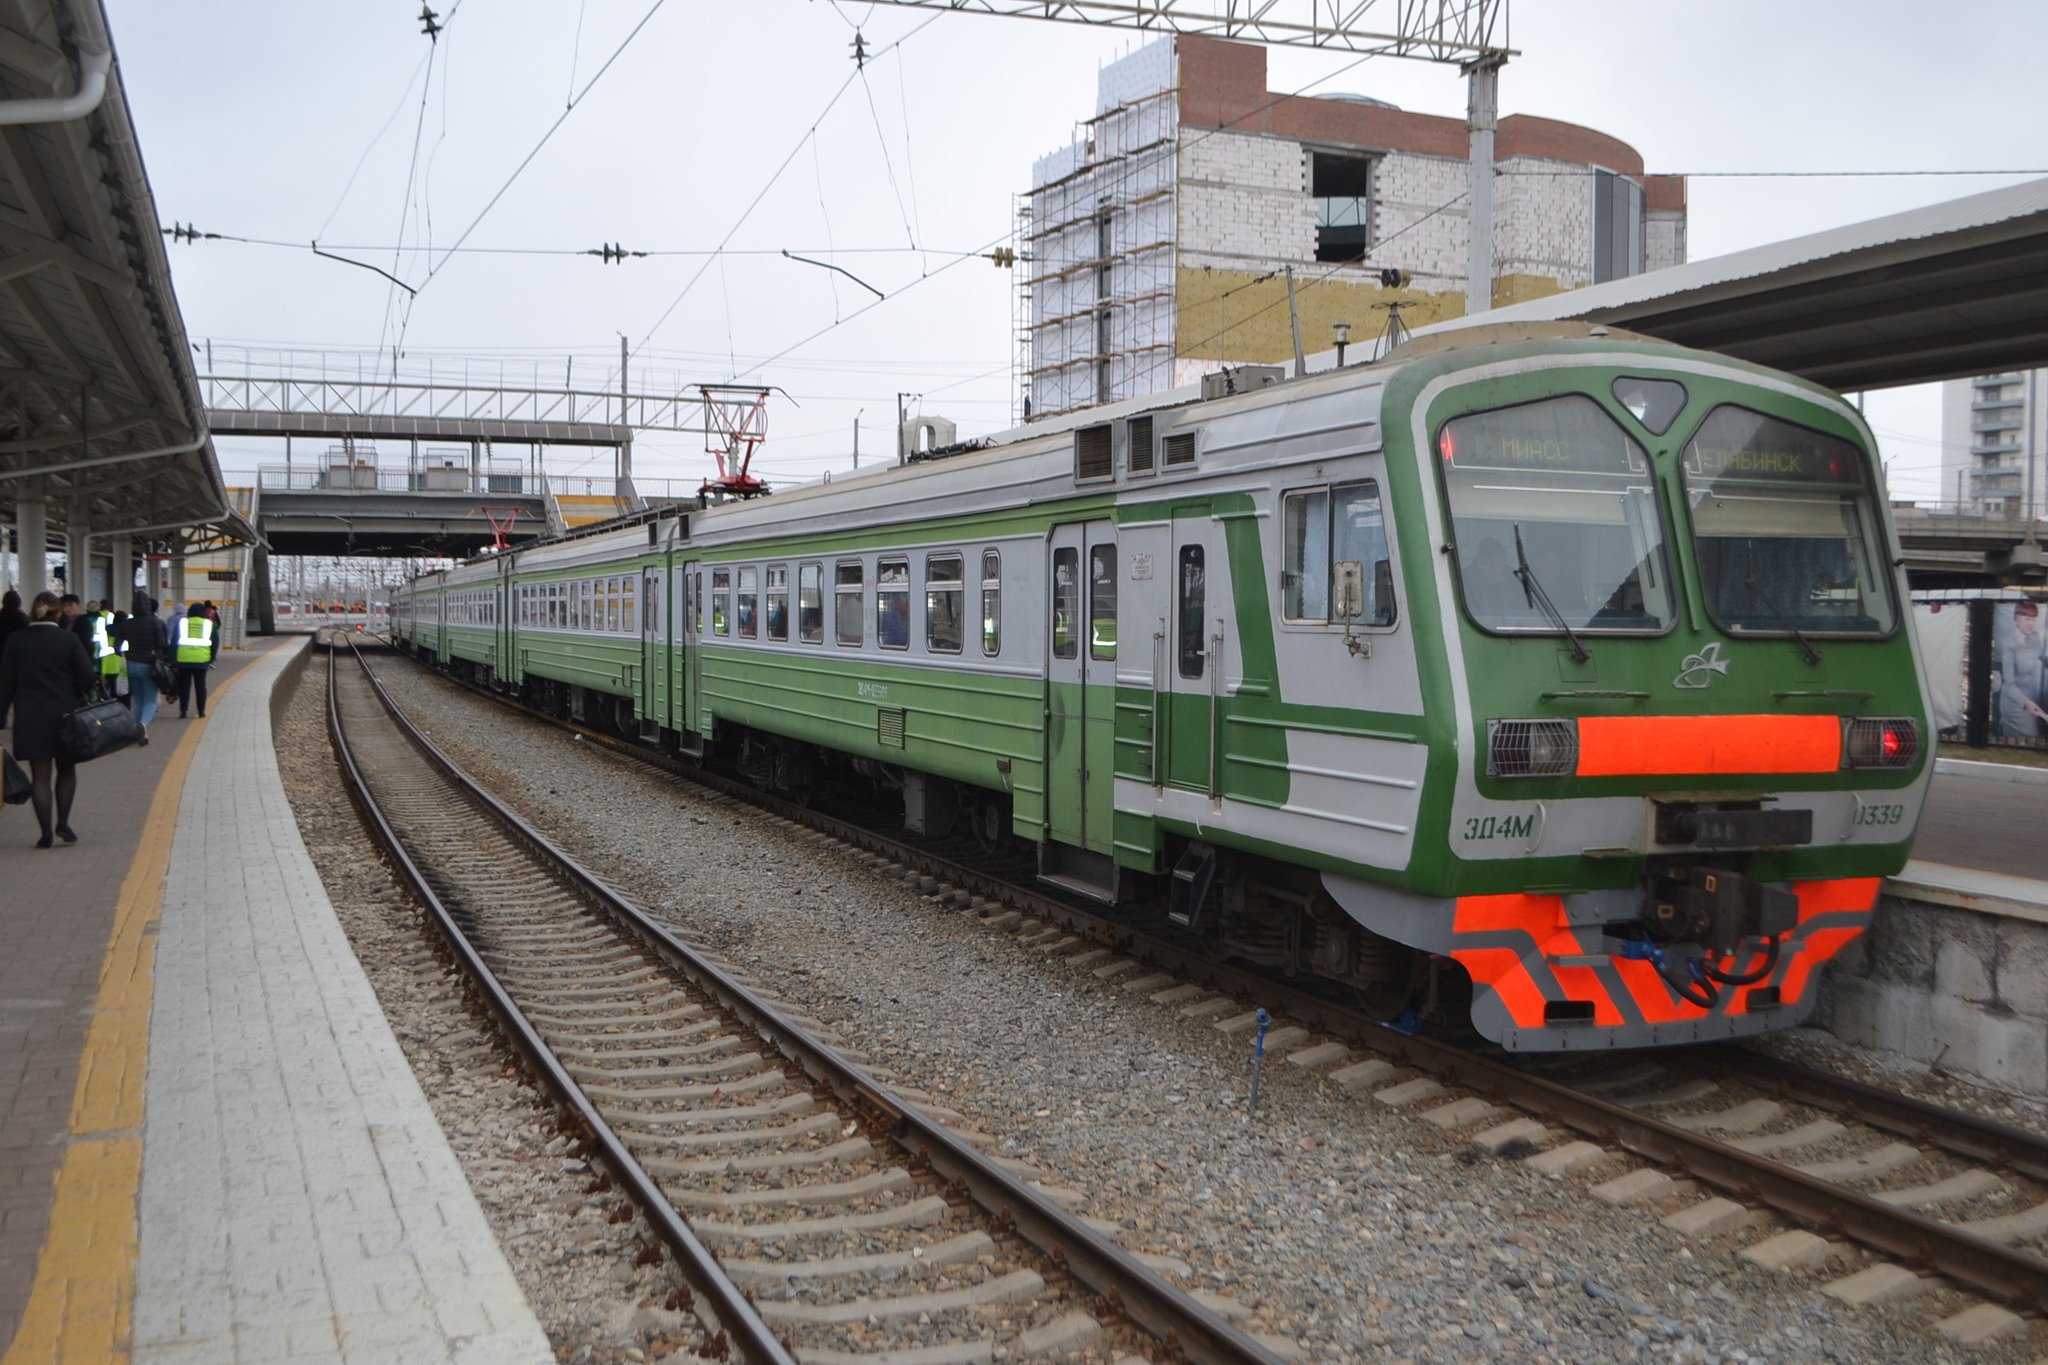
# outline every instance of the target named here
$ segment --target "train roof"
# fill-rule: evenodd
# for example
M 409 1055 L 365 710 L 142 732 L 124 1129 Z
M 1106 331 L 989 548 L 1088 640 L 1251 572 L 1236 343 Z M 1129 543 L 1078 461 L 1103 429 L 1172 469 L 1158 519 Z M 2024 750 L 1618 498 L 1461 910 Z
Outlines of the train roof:
M 766 534 L 812 535 L 877 518 L 912 520 L 1014 509 L 1096 488 L 1074 481 L 1074 432 L 1150 416 L 1155 443 L 1182 432 L 1198 431 L 1203 465 L 1225 456 L 1248 467 L 1261 461 L 1232 452 L 1302 453 L 1296 446 L 1341 430 L 1349 450 L 1378 446 L 1379 396 L 1393 376 L 1416 363 L 1482 363 L 1488 350 L 1553 343 L 1596 342 L 1700 357 L 1761 374 L 1776 374 L 1752 363 L 1701 352 L 1623 329 L 1591 323 L 1538 321 L 1484 325 L 1423 335 L 1370 362 L 1323 369 L 1234 395 L 1204 399 L 1200 384 L 1067 413 L 995 434 L 984 447 L 938 458 L 835 474 L 770 496 L 695 508 L 655 509 L 516 550 L 514 572 L 611 562 L 683 538 L 705 547 Z M 496 576 L 499 556 L 486 554 L 451 571 L 451 586 Z M 1122 470 L 1098 486 L 1106 493 L 1131 485 Z M 1829 390 L 1798 381 L 1820 395 Z

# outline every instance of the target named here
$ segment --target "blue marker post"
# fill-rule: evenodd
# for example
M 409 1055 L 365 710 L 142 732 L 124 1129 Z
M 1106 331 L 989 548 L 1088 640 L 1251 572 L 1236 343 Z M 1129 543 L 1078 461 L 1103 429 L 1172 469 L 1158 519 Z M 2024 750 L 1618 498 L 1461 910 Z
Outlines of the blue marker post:
M 1259 1008 L 1256 1015 L 1257 1028 L 1253 1061 L 1253 1077 L 1248 1106 L 1247 1123 L 1255 1116 L 1259 1098 L 1265 1036 L 1272 1025 L 1272 1016 L 1263 1008 Z

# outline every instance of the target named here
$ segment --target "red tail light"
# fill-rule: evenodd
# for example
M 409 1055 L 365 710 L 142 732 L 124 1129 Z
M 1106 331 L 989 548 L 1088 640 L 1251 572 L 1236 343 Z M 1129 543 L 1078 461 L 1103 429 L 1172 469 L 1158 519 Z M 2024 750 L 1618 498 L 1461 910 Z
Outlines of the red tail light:
M 1841 765 L 1846 769 L 1911 767 L 1920 754 L 1920 738 L 1917 724 L 1912 718 L 1850 718 L 1845 720 Z

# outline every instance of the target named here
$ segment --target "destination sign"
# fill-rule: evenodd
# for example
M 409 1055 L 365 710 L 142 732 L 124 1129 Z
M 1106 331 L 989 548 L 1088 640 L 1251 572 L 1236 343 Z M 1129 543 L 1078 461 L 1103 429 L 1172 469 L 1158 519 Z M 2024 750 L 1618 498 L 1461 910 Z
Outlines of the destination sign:
M 1742 409 L 1724 406 L 1712 413 L 1686 448 L 1683 462 L 1689 475 L 1741 481 L 1856 485 L 1862 483 L 1862 464 L 1856 447 L 1848 442 Z
M 1589 398 L 1571 395 L 1536 403 L 1456 418 L 1445 424 L 1438 436 L 1439 455 L 1448 465 L 1461 470 L 1536 471 L 1600 474 L 1639 474 L 1644 467 L 1642 453 L 1608 414 Z

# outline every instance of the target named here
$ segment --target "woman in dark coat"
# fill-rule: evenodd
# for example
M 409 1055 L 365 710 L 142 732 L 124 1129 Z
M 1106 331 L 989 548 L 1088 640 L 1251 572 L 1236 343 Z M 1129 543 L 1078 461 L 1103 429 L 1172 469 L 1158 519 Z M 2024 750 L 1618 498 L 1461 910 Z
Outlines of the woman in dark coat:
M 62 755 L 57 735 L 60 717 L 88 702 L 97 683 L 97 671 L 86 647 L 58 623 L 59 599 L 46 591 L 33 599 L 29 624 L 10 636 L 0 656 L 0 709 L 14 707 L 14 754 L 32 766 L 33 805 L 42 834 L 36 848 L 51 848 L 54 836 L 69 843 L 77 840 L 67 821 L 76 791 L 76 766 Z

